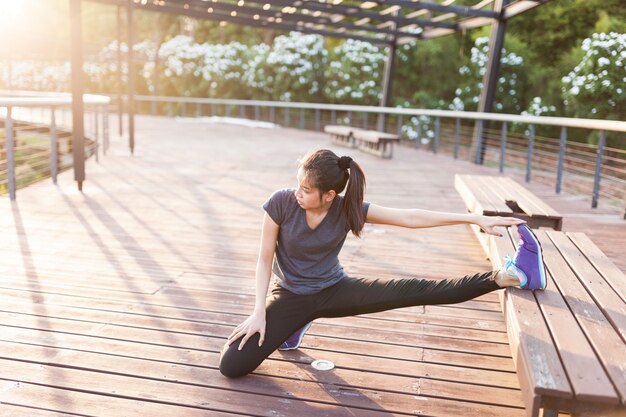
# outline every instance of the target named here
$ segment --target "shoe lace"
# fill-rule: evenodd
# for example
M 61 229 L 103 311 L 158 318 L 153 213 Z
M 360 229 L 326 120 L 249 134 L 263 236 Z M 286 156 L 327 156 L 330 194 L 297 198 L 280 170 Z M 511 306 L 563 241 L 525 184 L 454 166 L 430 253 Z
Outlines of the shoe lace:
M 515 264 L 514 261 L 509 255 L 505 255 L 504 258 L 505 262 L 504 269 L 507 270 L 512 266 L 516 265 Z

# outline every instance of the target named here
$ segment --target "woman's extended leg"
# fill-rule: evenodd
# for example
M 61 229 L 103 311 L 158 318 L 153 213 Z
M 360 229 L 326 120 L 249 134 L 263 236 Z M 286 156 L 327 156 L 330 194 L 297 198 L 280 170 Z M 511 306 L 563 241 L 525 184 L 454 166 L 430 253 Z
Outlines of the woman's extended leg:
M 233 378 L 245 375 L 251 372 L 255 369 L 291 335 L 307 323 L 311 321 L 316 309 L 316 298 L 318 294 L 312 295 L 296 295 L 281 287 L 277 286 L 272 288 L 271 294 L 268 298 L 266 308 L 266 330 L 264 344 L 258 347 L 259 337 L 258 333 L 251 337 L 239 352 L 238 348 L 242 338 L 236 340 L 229 346 L 224 346 L 220 360 L 220 370 L 223 375 Z
M 411 306 L 439 304 L 451 304 L 466 301 L 501 288 L 495 280 L 499 271 L 493 271 L 454 279 L 432 280 L 418 278 L 385 280 L 371 279 L 347 278 L 320 293 L 323 297 L 317 311 L 316 317 L 339 317 L 370 313 Z

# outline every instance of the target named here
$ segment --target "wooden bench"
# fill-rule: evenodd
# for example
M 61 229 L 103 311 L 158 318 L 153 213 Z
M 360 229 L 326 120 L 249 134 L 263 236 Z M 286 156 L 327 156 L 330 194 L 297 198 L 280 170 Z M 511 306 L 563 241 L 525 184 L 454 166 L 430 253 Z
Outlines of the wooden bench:
M 356 128 L 350 126 L 328 125 L 323 130 L 331 135 L 331 140 L 336 144 L 353 148 L 357 148 L 362 151 L 370 153 L 383 158 L 391 158 L 393 153 L 393 143 L 400 141 L 397 135 L 381 132 Z
M 349 126 L 333 125 L 327 125 L 323 128 L 326 133 L 330 134 L 332 142 L 339 145 L 346 146 L 352 148 L 356 148 L 356 143 L 354 139 L 353 132 L 360 129 Z
M 457 175 L 455 177 L 455 187 L 464 201 L 469 212 L 479 214 L 493 216 L 509 216 L 524 219 L 531 228 L 547 227 L 560 231 L 562 227 L 562 216 L 532 193 L 513 180 L 507 177 L 482 176 L 478 175 Z M 486 251 L 487 236 L 476 226 L 472 227 Z
M 597 247 L 585 234 L 538 230 L 537 235 L 542 245 L 547 272 L 547 288 L 543 291 L 528 291 L 510 287 L 500 293 L 511 349 L 528 415 L 556 417 L 559 411 L 569 412 L 574 416 L 604 416 L 609 417 L 626 416 L 626 277 Z M 518 239 L 516 229 L 510 228 L 503 238 L 489 236 L 488 249 L 493 268 L 500 270 L 504 254 L 513 256 Z
M 370 153 L 383 158 L 391 158 L 393 154 L 393 144 L 399 142 L 399 138 L 398 135 L 383 132 L 367 130 L 355 130 L 353 133 L 357 148 L 362 151 Z

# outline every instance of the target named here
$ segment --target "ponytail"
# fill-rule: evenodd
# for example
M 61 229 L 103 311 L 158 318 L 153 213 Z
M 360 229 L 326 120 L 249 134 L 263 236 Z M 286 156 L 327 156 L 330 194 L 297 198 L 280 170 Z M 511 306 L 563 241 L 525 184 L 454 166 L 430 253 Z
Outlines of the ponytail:
M 365 215 L 362 208 L 366 182 L 364 173 L 360 166 L 348 156 L 339 157 L 330 150 L 322 149 L 309 154 L 302 160 L 302 166 L 309 181 L 320 190 L 320 196 L 333 189 L 338 195 L 346 188 L 343 210 L 346 217 L 349 229 L 355 236 L 360 237 L 365 221 Z
M 363 211 L 363 202 L 366 183 L 364 172 L 354 160 L 351 160 L 349 170 L 349 179 L 347 185 L 344 201 L 344 212 L 346 216 L 349 228 L 355 236 L 360 237 L 363 228 L 365 223 L 365 215 Z

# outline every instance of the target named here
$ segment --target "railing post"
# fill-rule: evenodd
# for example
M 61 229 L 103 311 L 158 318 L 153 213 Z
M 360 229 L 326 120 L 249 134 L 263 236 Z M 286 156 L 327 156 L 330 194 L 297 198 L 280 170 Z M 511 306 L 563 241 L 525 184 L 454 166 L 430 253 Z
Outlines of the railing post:
M 305 110 L 306 109 L 302 108 L 300 110 L 300 129 L 304 130 L 305 128 Z
M 225 105 L 226 113 L 226 117 L 230 117 L 231 115 L 232 109 L 230 105 Z
M 260 118 L 260 109 L 258 105 L 256 105 L 255 108 L 255 120 L 259 120 Z
M 592 208 L 597 208 L 599 196 L 601 175 L 603 160 L 604 149 L 606 140 L 604 131 L 600 131 L 600 135 L 598 145 L 596 163 L 594 178 L 593 194 L 592 199 Z
M 503 174 L 505 159 L 506 146 L 507 138 L 507 123 L 506 121 L 502 123 L 501 132 L 501 145 L 500 149 L 499 168 L 499 172 Z
M 460 119 L 456 117 L 455 124 L 455 132 L 454 153 L 454 159 L 458 159 L 458 155 L 460 140 Z
M 332 109 L 334 110 L 331 110 L 331 124 L 334 125 L 336 124 L 336 110 Z
M 98 110 L 98 106 L 94 105 L 93 109 L 94 115 L 94 130 L 95 152 L 95 156 L 96 162 L 99 162 L 99 145 L 100 147 L 99 139 L 99 135 Z
M 196 105 L 196 117 L 200 117 L 202 112 L 202 108 L 201 110 L 202 104 L 199 102 L 197 102 Z
M 315 109 L 315 129 L 316 131 L 320 131 L 321 129 L 321 120 L 320 109 Z
M 285 127 L 289 127 L 290 121 L 290 108 L 288 107 L 286 107 L 284 113 L 284 125 Z
M 58 163 L 57 142 L 56 122 L 55 113 L 55 108 L 53 107 L 51 108 L 50 131 L 50 165 L 51 177 L 54 184 L 57 184 Z
M 246 118 L 246 110 L 244 105 L 240 105 L 239 109 L 240 111 L 239 113 L 241 118 Z
M 433 153 L 437 155 L 439 145 L 440 125 L 440 117 L 436 117 L 435 124 L 435 136 L 433 146 Z
M 11 114 L 12 110 L 12 107 L 7 107 L 7 112 L 5 122 L 5 148 L 7 156 L 7 173 L 8 187 L 10 200 L 16 200 L 16 190 L 15 167 L 14 145 L 13 128 L 13 123 Z
M 369 113 L 365 112 L 363 114 L 363 129 L 368 129 L 368 114 Z
M 561 188 L 563 177 L 564 160 L 565 156 L 567 139 L 567 129 L 564 125 L 561 130 L 560 140 L 559 155 L 557 170 L 556 188 L 556 192 L 558 195 L 561 191 Z
M 399 135 L 400 137 L 402 133 L 403 117 L 401 114 L 397 116 L 397 122 L 396 127 L 398 137 Z
M 275 123 L 275 118 L 276 120 L 275 113 L 275 107 L 270 107 L 270 119 L 271 123 Z
M 348 120 L 348 124 L 352 125 L 352 111 L 348 111 L 347 116 Z
M 109 122 L 108 105 L 104 104 L 103 107 L 102 118 L 103 116 L 103 154 L 106 155 L 106 153 L 109 147 L 110 139 L 109 126 Z
M 483 121 L 482 119 L 478 121 L 477 130 L 477 136 L 476 134 L 477 139 L 476 144 L 477 142 L 477 148 L 474 162 L 479 165 L 482 164 L 483 158 L 482 159 L 483 149 L 483 137 L 484 123 L 484 119 Z
M 418 148 L 419 149 L 421 145 L 421 125 L 420 121 L 419 116 L 417 116 L 416 129 L 416 135 L 417 133 L 416 142 L 416 148 Z
M 211 103 L 210 109 L 211 113 L 211 116 L 215 116 L 216 114 L 216 107 L 215 103 Z
M 532 160 L 534 144 L 535 134 L 535 130 L 534 125 L 529 125 L 529 138 L 527 158 L 526 181 L 526 182 L 530 182 L 531 178 L 532 168 Z

